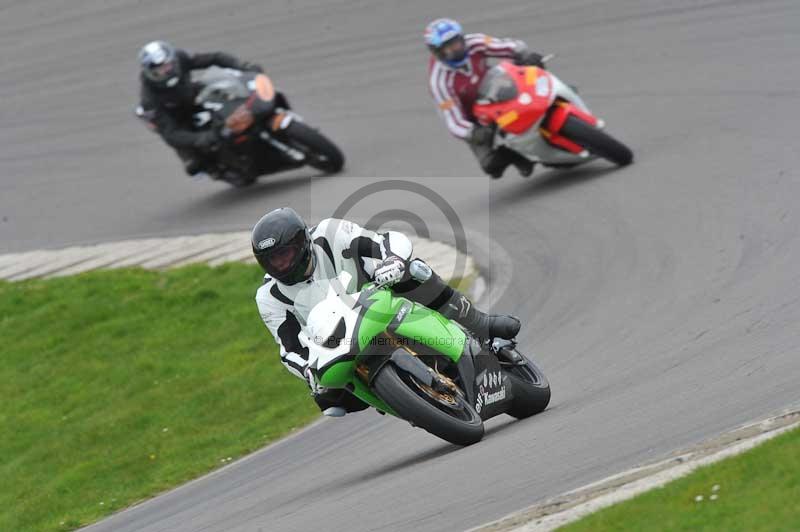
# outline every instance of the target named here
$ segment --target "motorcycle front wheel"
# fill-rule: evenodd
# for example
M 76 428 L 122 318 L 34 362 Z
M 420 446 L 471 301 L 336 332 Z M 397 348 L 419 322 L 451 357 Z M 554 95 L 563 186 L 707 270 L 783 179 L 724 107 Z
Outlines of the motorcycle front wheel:
M 631 164 L 633 160 L 633 153 L 628 147 L 602 130 L 585 122 L 574 116 L 569 116 L 561 129 L 559 133 L 583 147 L 593 154 L 606 159 L 620 166 L 625 166 Z
M 462 394 L 438 392 L 419 382 L 411 375 L 399 370 L 392 364 L 386 364 L 373 381 L 373 387 L 378 396 L 384 401 L 402 418 L 434 435 L 454 444 L 464 446 L 473 444 L 481 440 L 485 431 L 481 417 L 466 400 Z
M 340 149 L 331 141 L 317 130 L 298 120 L 293 120 L 284 131 L 292 145 L 303 152 L 306 156 L 308 165 L 327 173 L 338 173 L 344 167 L 344 156 Z

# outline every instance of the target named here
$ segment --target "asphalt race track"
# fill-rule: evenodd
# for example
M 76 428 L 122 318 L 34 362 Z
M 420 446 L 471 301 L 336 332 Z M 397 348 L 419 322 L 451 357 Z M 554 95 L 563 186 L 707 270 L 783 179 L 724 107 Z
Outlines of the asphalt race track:
M 522 341 L 549 374 L 554 394 L 550 410 L 530 420 L 495 419 L 481 443 L 462 450 L 372 411 L 321 424 L 224 471 L 100 523 L 97 531 L 464 530 L 800 401 L 800 154 L 797 141 L 800 118 L 800 3 L 793 1 L 643 1 L 481 2 L 411 2 L 331 0 L 136 2 L 93 0 L 6 2 L 0 3 L 0 252 L 155 235 L 173 235 L 248 228 L 266 210 L 290 203 L 314 220 L 332 213 L 351 192 L 378 179 L 405 177 L 445 196 L 470 233 L 493 239 L 506 253 L 471 248 L 498 290 L 496 308 L 525 317 Z M 427 93 L 422 27 L 429 19 L 446 14 L 459 18 L 469 29 L 525 39 L 535 49 L 559 54 L 550 68 L 564 80 L 577 85 L 590 106 L 636 153 L 637 163 L 620 171 L 601 161 L 575 171 L 544 171 L 524 180 L 511 171 L 499 182 L 483 177 L 465 147 L 449 137 Z M 193 183 L 184 177 L 174 156 L 130 114 L 136 99 L 136 51 L 145 40 L 168 37 L 192 50 L 224 49 L 264 63 L 276 83 L 305 117 L 339 142 L 349 158 L 345 176 L 321 177 L 307 171 L 269 177 L 247 192 L 212 183 Z M 439 228 L 448 226 L 438 207 L 411 191 L 397 191 L 368 197 L 346 214 L 362 222 L 406 210 Z M 420 221 L 407 213 L 402 223 Z

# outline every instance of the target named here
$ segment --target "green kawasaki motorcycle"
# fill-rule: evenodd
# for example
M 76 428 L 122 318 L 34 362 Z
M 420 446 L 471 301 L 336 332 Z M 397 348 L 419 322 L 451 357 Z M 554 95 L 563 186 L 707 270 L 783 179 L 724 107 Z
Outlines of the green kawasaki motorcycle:
M 295 307 L 302 326 L 299 341 L 309 349 L 309 363 L 321 387 L 345 389 L 380 412 L 392 414 L 449 442 L 459 445 L 470 445 L 481 440 L 484 433 L 483 420 L 505 413 L 517 418 L 525 418 L 543 411 L 550 401 L 550 390 L 548 380 L 534 362 L 518 352 L 515 342 L 501 339 L 481 343 L 455 322 L 428 308 L 396 295 L 387 288 L 373 283 L 366 284 L 357 292 L 352 275 L 344 272 L 337 278 L 309 283 L 295 298 Z

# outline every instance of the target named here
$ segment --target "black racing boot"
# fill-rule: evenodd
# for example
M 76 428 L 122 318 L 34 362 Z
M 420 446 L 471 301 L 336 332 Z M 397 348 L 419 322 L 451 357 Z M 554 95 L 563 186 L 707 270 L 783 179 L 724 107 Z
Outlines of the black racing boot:
M 520 328 L 519 320 L 510 316 L 488 315 L 476 309 L 469 299 L 448 285 L 422 261 L 414 259 L 409 266 L 410 279 L 401 282 L 393 286 L 393 291 L 411 300 L 436 310 L 446 317 L 456 321 L 482 340 L 487 340 L 497 337 L 510 340 L 515 337 Z
M 188 159 L 184 160 L 184 169 L 187 175 L 194 176 L 198 174 L 204 170 L 204 166 L 203 162 L 199 159 L 193 158 Z
M 438 310 L 442 315 L 456 321 L 482 340 L 487 340 L 497 337 L 505 339 L 513 339 L 519 331 L 521 325 L 519 320 L 512 316 L 486 314 L 475 308 L 471 301 L 458 291 L 453 290 L 452 297 Z
M 530 177 L 534 171 L 535 163 L 522 155 L 514 151 L 506 149 L 506 155 L 508 158 L 516 168 L 522 177 Z
M 481 169 L 495 179 L 503 178 L 503 174 L 512 162 L 512 157 L 509 156 L 510 150 L 501 149 L 497 150 L 488 150 L 477 159 L 481 166 Z
M 519 173 L 522 177 L 530 177 L 532 174 L 534 169 L 535 163 L 529 160 L 523 158 L 519 158 L 523 160 L 517 160 L 514 164 L 517 169 Z
M 501 178 L 506 169 L 512 162 L 506 154 L 499 150 L 490 153 L 480 160 L 481 167 L 489 176 L 495 179 Z

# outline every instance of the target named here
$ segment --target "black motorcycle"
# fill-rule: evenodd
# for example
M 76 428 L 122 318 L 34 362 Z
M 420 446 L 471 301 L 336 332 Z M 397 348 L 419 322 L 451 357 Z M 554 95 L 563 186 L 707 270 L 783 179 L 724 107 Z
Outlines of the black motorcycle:
M 337 146 L 316 129 L 306 124 L 300 116 L 291 109 L 285 96 L 275 90 L 269 77 L 263 74 L 229 69 L 211 68 L 201 72 L 193 81 L 199 88 L 194 102 L 198 110 L 194 115 L 194 127 L 199 131 L 217 129 L 222 140 L 214 150 L 215 167 L 210 172 L 215 179 L 223 180 L 234 186 L 241 187 L 251 185 L 259 176 L 302 167 L 307 165 L 327 173 L 337 173 L 344 167 L 344 156 Z M 147 122 L 144 110 L 138 106 L 135 114 Z

